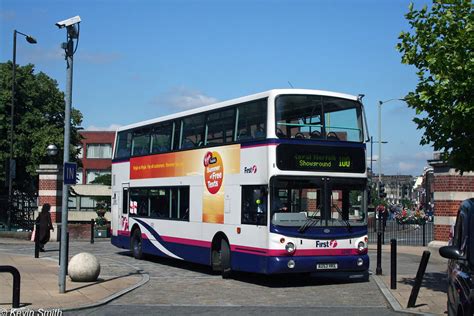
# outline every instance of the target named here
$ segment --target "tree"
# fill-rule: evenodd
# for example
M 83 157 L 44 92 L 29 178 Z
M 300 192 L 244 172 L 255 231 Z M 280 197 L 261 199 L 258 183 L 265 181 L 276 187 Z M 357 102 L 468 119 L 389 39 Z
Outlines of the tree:
M 111 207 L 111 196 L 96 196 L 92 198 L 96 201 L 97 208 L 96 206 L 96 210 L 101 210 L 110 211 Z M 98 184 L 107 186 L 111 186 L 111 174 L 106 174 L 98 175 L 92 182 L 91 180 L 91 184 Z
M 14 157 L 16 161 L 16 177 L 13 183 L 14 190 L 31 193 L 37 192 L 38 177 L 36 171 L 39 164 L 47 162 L 46 147 L 50 144 L 55 144 L 59 150 L 58 155 L 52 158 L 54 163 L 62 164 L 64 137 L 64 111 L 65 107 L 64 94 L 58 88 L 57 82 L 42 72 L 34 74 L 34 65 L 16 66 L 16 84 L 14 116 Z M 10 128 L 11 120 L 10 113 L 11 107 L 12 63 L 0 63 L 0 163 L 0 180 L 5 184 L 7 162 L 10 157 Z M 77 131 L 82 119 L 82 114 L 74 108 L 71 112 L 71 127 L 70 156 L 72 161 L 76 161 L 79 152 L 80 136 Z M 6 193 L 5 185 L 0 185 L 0 192 Z
M 474 44 L 474 22 L 473 5 L 470 0 L 455 0 L 451 1 L 433 0 L 433 4 L 430 10 L 425 7 L 420 10 L 415 10 L 411 4 L 408 12 L 405 16 L 411 26 L 412 32 L 402 32 L 399 37 L 400 41 L 397 45 L 397 49 L 402 53 L 402 63 L 412 65 L 417 68 L 418 83 L 415 90 L 409 93 L 405 98 L 409 106 L 416 110 L 417 116 L 413 119 L 419 129 L 424 129 L 424 134 L 421 139 L 420 144 L 424 145 L 433 144 L 434 150 L 443 152 L 443 158 L 453 167 L 462 172 L 474 170 L 474 129 L 472 125 L 474 121 L 474 86 L 473 82 Z

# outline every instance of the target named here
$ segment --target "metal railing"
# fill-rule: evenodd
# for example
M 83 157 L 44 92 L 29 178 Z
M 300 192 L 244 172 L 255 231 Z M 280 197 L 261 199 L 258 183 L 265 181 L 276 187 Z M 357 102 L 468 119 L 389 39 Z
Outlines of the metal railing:
M 398 245 L 415 246 L 425 246 L 434 239 L 433 228 L 434 227 L 433 222 L 426 222 L 423 224 L 400 224 L 393 220 L 388 220 L 383 224 L 381 225 L 382 231 L 382 244 L 388 244 L 391 239 L 396 239 Z M 379 225 L 378 221 L 369 221 L 368 230 L 369 243 L 377 243 L 377 230 L 379 229 Z

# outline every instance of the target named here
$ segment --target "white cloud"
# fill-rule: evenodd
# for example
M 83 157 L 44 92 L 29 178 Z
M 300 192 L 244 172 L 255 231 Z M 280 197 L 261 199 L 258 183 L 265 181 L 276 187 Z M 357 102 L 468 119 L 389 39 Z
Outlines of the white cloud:
M 414 157 L 417 159 L 424 160 L 429 160 L 433 159 L 433 151 L 423 151 L 415 153 Z
M 92 125 L 86 128 L 85 130 L 88 131 L 116 131 L 122 125 L 114 124 L 109 125 L 111 126 L 105 127 L 100 127 Z
M 162 107 L 168 110 L 177 111 L 181 111 L 199 107 L 215 103 L 219 100 L 213 97 L 208 96 L 198 90 L 191 89 L 184 87 L 177 87 L 171 89 L 160 95 L 159 95 L 152 99 L 151 103 L 158 106 Z
M 418 167 L 416 163 L 408 162 L 404 161 L 400 161 L 398 164 L 398 170 L 399 168 L 400 172 L 410 174 L 415 174 L 419 173 Z

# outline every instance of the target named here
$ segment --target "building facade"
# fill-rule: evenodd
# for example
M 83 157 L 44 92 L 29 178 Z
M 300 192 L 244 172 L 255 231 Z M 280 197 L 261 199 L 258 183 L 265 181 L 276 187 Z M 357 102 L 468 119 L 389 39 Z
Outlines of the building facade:
M 98 197 L 111 197 L 111 191 L 110 186 L 101 184 L 93 184 L 93 181 L 99 176 L 111 174 L 111 166 L 114 140 L 115 136 L 115 132 L 109 131 L 80 131 L 82 148 L 80 156 L 82 167 L 78 168 L 77 177 L 78 181 L 76 185 L 72 186 L 72 193 L 69 202 L 70 220 L 81 220 L 85 217 L 90 217 L 90 213 L 95 214 Z
M 82 141 L 82 152 L 80 156 L 81 163 L 77 173 L 77 184 L 70 187 L 70 191 L 68 203 L 68 229 L 72 238 L 90 238 L 90 224 L 92 220 L 97 218 L 97 202 L 102 199 L 108 199 L 110 206 L 111 190 L 110 185 L 96 184 L 91 184 L 98 176 L 111 173 L 111 168 L 113 148 L 115 132 L 105 131 L 81 131 Z M 39 192 L 38 196 L 39 210 L 44 203 L 51 203 L 51 212 L 55 233 L 59 231 L 57 228 L 61 221 L 62 207 L 61 195 L 62 197 L 62 168 L 57 165 L 40 165 L 37 171 L 39 176 Z M 105 218 L 110 221 L 110 212 L 106 212 Z M 51 239 L 56 241 L 57 235 L 53 234 Z
M 394 205 L 401 204 L 402 200 L 413 200 L 413 188 L 416 178 L 410 175 L 382 175 L 382 182 L 385 186 L 386 200 L 389 204 Z M 375 176 L 376 181 L 373 183 L 377 184 L 379 179 Z

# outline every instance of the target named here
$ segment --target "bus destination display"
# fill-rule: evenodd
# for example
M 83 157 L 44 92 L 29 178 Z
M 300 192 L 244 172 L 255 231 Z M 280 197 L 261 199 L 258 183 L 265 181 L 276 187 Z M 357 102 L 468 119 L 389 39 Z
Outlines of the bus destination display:
M 323 146 L 308 146 L 302 145 L 280 144 L 277 148 L 277 165 L 279 169 L 284 170 L 319 171 L 348 172 L 356 172 L 361 173 L 365 171 L 364 148 L 346 148 Z

